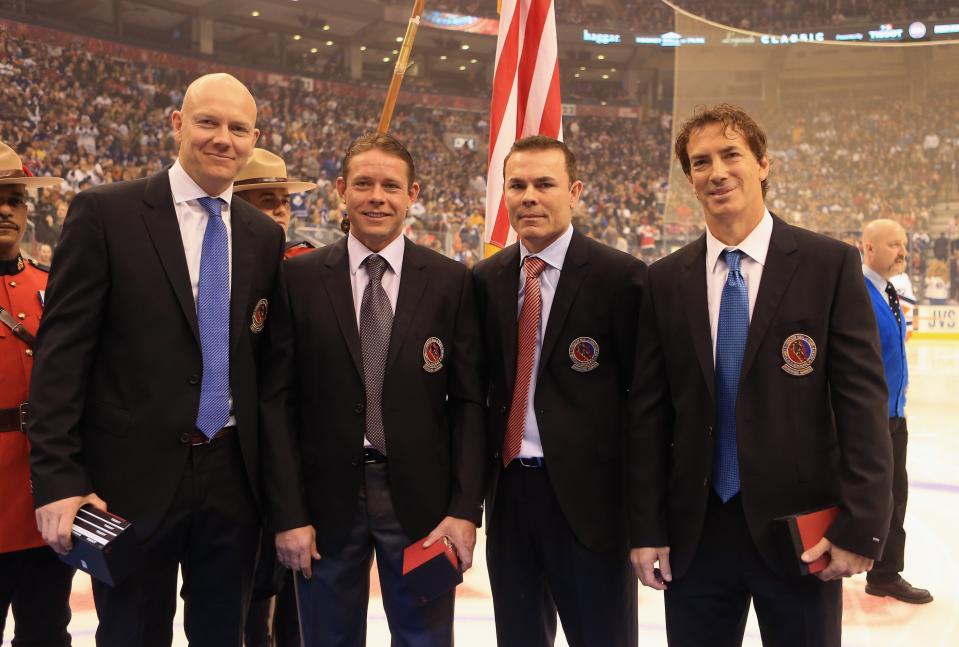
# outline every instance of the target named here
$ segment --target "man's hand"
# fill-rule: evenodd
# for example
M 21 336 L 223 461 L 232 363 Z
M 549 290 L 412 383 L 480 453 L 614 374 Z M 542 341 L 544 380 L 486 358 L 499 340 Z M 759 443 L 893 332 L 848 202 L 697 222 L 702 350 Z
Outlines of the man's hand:
M 423 544 L 424 548 L 428 547 L 445 537 L 449 538 L 453 545 L 459 558 L 463 572 L 467 571 L 472 565 L 472 557 L 476 539 L 476 525 L 470 521 L 447 516 L 438 525 L 428 536 Z
M 275 541 L 277 556 L 280 563 L 296 572 L 301 572 L 305 578 L 310 579 L 312 575 L 312 561 L 322 559 L 316 548 L 315 538 L 316 534 L 313 525 L 308 525 L 303 527 L 296 528 L 276 533 Z
M 635 548 L 630 551 L 630 559 L 637 577 L 644 586 L 658 590 L 667 590 L 667 585 L 672 579 L 669 557 L 670 549 L 668 545 L 660 547 L 651 547 Z M 653 566 L 658 560 L 659 568 Z
M 108 511 L 106 503 L 92 492 L 84 496 L 75 496 L 58 500 L 37 508 L 35 512 L 38 529 L 44 541 L 57 553 L 63 555 L 69 552 L 73 546 L 71 534 L 73 522 L 78 510 L 87 503 L 104 512 Z
M 874 560 L 843 549 L 832 543 L 825 537 L 812 548 L 802 554 L 801 559 L 806 563 L 812 563 L 825 553 L 829 553 L 830 559 L 828 566 L 823 570 L 814 575 L 823 581 L 828 581 L 858 574 L 872 569 Z

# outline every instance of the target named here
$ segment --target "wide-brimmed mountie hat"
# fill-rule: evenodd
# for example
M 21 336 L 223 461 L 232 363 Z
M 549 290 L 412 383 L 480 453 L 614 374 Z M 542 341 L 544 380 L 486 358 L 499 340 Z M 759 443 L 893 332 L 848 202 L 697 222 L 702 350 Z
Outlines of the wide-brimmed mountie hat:
M 287 176 L 286 165 L 282 158 L 264 149 L 255 148 L 250 159 L 234 181 L 234 191 L 239 192 L 263 189 L 283 188 L 292 193 L 311 191 L 317 187 L 316 183 L 290 180 Z
M 63 182 L 62 178 L 56 177 L 34 177 L 27 167 L 23 165 L 21 160 L 14 150 L 4 143 L 0 141 L 0 185 L 24 185 L 28 188 L 47 188 L 57 186 Z

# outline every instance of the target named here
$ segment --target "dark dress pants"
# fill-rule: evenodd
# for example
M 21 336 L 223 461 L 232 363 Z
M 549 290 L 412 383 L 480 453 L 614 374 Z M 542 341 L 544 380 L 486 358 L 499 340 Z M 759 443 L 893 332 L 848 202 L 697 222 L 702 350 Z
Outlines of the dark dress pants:
M 236 433 L 208 444 L 193 447 L 174 500 L 158 530 L 142 542 L 144 557 L 141 567 L 116 588 L 93 580 L 93 591 L 99 622 L 96 637 L 98 647 L 168 647 L 172 641 L 172 623 L 176 608 L 177 571 L 182 568 L 183 585 L 180 594 L 184 601 L 184 630 L 192 647 L 241 647 L 246 610 L 249 603 L 254 568 L 260 535 L 260 518 L 248 482 Z
M 670 583 L 665 594 L 667 636 L 670 647 L 738 647 L 742 644 L 750 602 L 755 606 L 764 647 L 841 647 L 842 580 L 823 582 L 813 575 L 801 576 L 781 576 L 769 568 L 756 548 L 749 533 L 742 507 L 741 496 L 737 495 L 724 505 L 715 492 L 711 492 L 704 527 L 696 555 L 686 574 Z
M 893 511 L 889 530 L 881 559 L 876 561 L 873 568 L 867 575 L 867 581 L 877 583 L 888 583 L 897 580 L 904 569 L 904 556 L 906 535 L 904 525 L 908 495 L 908 479 L 906 467 L 908 432 L 905 418 L 890 418 L 889 422 L 893 453 Z
M 46 546 L 0 554 L 0 643 L 3 642 L 5 624 L 8 612 L 12 605 L 14 622 L 13 647 L 69 647 L 72 641 L 67 629 L 71 618 L 69 600 L 75 569 L 61 561 L 53 550 Z
M 487 563 L 491 583 L 498 647 L 550 647 L 554 644 L 558 614 L 570 647 L 636 647 L 638 630 L 637 582 L 630 565 L 625 536 L 621 546 L 606 552 L 594 552 L 582 545 L 573 533 L 555 497 L 546 468 L 525 467 L 514 461 L 500 473 L 493 512 L 487 531 Z
M 451 647 L 453 643 L 453 618 L 455 591 L 422 605 L 418 605 L 413 594 L 406 588 L 402 575 L 403 550 L 420 538 L 408 538 L 397 520 L 388 485 L 388 463 L 370 463 L 364 467 L 365 481 L 361 488 L 349 540 L 344 548 L 333 554 L 321 554 L 321 559 L 312 563 L 312 578 L 308 580 L 298 573 L 295 580 L 302 622 L 301 628 L 305 647 L 361 647 L 365 646 L 370 572 L 375 551 L 384 606 L 391 634 L 391 647 Z

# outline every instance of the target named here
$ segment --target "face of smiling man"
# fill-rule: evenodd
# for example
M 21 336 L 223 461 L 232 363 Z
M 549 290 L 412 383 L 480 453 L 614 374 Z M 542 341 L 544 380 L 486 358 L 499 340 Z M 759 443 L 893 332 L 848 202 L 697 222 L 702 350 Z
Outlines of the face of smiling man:
M 533 253 L 540 252 L 561 236 L 570 226 L 573 209 L 578 202 L 584 185 L 579 181 L 570 183 L 563 151 L 556 149 L 514 151 L 505 162 L 504 200 L 511 225 L 527 250 Z
M 20 251 L 20 243 L 25 233 L 28 209 L 26 202 L 27 196 L 25 187 L 21 185 L 4 184 L 0 186 L 0 260 L 8 260 L 16 258 Z
M 189 176 L 211 196 L 219 195 L 228 188 L 250 157 L 259 134 L 255 124 L 257 110 L 253 97 L 242 83 L 228 74 L 211 74 L 199 78 L 190 85 L 185 94 L 182 109 L 172 113 L 171 120 L 175 138 L 179 146 L 178 159 Z
M 419 186 L 416 182 L 409 183 L 409 170 L 405 161 L 397 156 L 376 148 L 352 156 L 344 173 L 346 177 L 339 177 L 336 182 L 337 190 L 345 205 L 350 223 L 350 232 L 372 252 L 379 252 L 401 234 L 409 206 L 418 198 Z

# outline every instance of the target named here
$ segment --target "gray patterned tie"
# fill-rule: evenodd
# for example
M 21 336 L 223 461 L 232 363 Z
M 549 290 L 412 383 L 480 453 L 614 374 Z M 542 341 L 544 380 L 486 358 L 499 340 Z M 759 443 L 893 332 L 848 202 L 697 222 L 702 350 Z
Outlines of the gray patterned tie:
M 369 282 L 364 291 L 360 311 L 360 330 L 366 397 L 366 436 L 370 443 L 381 453 L 386 454 L 386 445 L 382 411 L 382 391 L 393 318 L 393 313 L 389 298 L 380 282 L 387 265 L 386 260 L 377 254 L 371 254 L 364 261 L 369 277 Z

